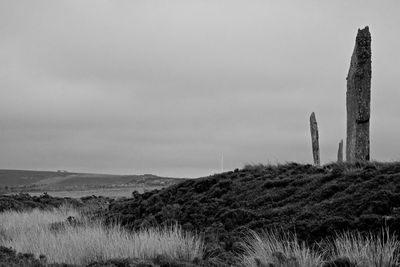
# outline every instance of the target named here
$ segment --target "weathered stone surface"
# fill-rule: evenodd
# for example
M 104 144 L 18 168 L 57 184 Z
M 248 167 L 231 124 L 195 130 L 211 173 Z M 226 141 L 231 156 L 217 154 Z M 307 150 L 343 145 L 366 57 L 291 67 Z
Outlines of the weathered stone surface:
M 371 87 L 371 37 L 368 26 L 361 30 L 359 28 L 347 78 L 347 93 L 346 97 L 347 119 L 346 155 L 347 162 L 368 161 L 370 158 L 370 140 L 369 133 L 370 109 Z
M 337 162 L 340 163 L 344 162 L 343 161 L 343 141 L 342 139 L 339 143 L 337 158 Z
M 316 119 L 315 114 L 313 111 L 310 117 L 310 129 L 311 133 L 312 149 L 314 164 L 318 166 L 320 165 L 320 157 L 319 144 L 319 140 L 318 127 Z

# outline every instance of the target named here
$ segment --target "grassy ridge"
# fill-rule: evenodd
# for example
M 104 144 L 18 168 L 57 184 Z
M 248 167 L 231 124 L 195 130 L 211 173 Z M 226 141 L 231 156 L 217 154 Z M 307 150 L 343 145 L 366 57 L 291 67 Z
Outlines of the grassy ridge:
M 143 226 L 160 224 L 176 220 L 187 230 L 195 230 L 204 233 L 208 253 L 221 254 L 227 252 L 225 259 L 231 258 L 232 253 L 240 252 L 239 244 L 243 230 L 251 229 L 256 231 L 277 228 L 285 232 L 296 233 L 299 240 L 313 243 L 347 230 L 357 230 L 363 232 L 379 232 L 384 225 L 388 226 L 392 229 L 398 229 L 400 225 L 400 163 L 370 163 L 350 165 L 342 164 L 332 164 L 321 167 L 291 163 L 273 166 L 258 165 L 194 180 L 189 180 L 165 189 L 136 195 L 131 199 L 113 202 L 104 215 L 107 222 L 112 223 L 117 221 L 129 229 L 138 229 Z
M 12 170 L 0 169 L 0 182 L 1 186 L 10 186 L 27 185 L 35 183 L 41 180 L 47 179 L 53 177 L 62 177 L 67 176 L 73 174 L 73 173 L 54 172 L 50 171 L 42 171 L 20 170 Z

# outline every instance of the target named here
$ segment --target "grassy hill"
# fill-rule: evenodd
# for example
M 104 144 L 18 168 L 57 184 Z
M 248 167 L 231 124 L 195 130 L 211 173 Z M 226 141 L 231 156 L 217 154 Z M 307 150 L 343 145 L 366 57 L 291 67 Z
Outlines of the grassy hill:
M 311 244 L 345 230 L 380 231 L 383 226 L 388 226 L 393 230 L 400 229 L 400 163 L 370 163 L 350 165 L 344 164 L 332 164 L 321 167 L 291 163 L 275 166 L 248 166 L 242 169 L 193 180 L 189 180 L 164 189 L 135 195 L 134 198 L 113 202 L 103 216 L 108 223 L 118 221 L 127 228 L 138 229 L 143 226 L 154 225 L 177 221 L 186 229 L 203 233 L 206 241 L 208 253 L 222 255 L 228 258 L 239 250 L 238 243 L 242 238 L 244 232 L 248 230 L 277 229 L 287 232 L 296 233 L 299 239 Z
M 11 186 L 28 185 L 33 184 L 46 179 L 58 177 L 63 177 L 73 174 L 71 173 L 58 172 L 48 171 L 42 171 L 20 170 L 14 170 L 0 169 L 0 184 L 3 186 Z
M 149 186 L 168 186 L 176 183 L 182 181 L 182 179 L 161 177 L 149 174 L 141 175 L 117 175 L 101 174 L 79 173 L 60 171 L 52 172 L 54 171 L 12 170 L 8 170 L 2 169 L 0 172 L 0 190 L 4 191 L 6 187 L 12 191 L 18 191 L 19 189 L 40 190 L 61 190 L 103 187 L 122 186 L 140 186 L 144 187 Z

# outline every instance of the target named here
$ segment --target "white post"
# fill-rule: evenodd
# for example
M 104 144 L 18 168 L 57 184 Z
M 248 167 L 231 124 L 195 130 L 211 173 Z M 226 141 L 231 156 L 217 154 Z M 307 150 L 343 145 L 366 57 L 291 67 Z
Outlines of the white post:
M 222 152 L 221 161 L 221 172 L 224 172 L 224 156 Z

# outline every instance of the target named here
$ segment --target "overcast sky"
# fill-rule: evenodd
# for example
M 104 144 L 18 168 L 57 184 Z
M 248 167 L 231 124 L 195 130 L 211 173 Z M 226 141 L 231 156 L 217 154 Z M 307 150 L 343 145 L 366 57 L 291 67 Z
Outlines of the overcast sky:
M 222 153 L 226 170 L 252 163 L 312 162 L 309 117 L 314 110 L 319 126 L 322 163 L 335 161 L 339 139 L 345 139 L 346 111 L 345 105 L 346 77 L 358 27 L 369 25 L 372 36 L 371 158 L 378 160 L 400 160 L 400 67 L 400 30 L 400 1 L 331 1 L 181 0 L 155 1 L 89 0 L 41 1 L 0 0 L 0 168 L 51 170 L 64 169 L 72 171 L 125 174 L 150 173 L 169 176 L 196 177 L 219 172 Z

